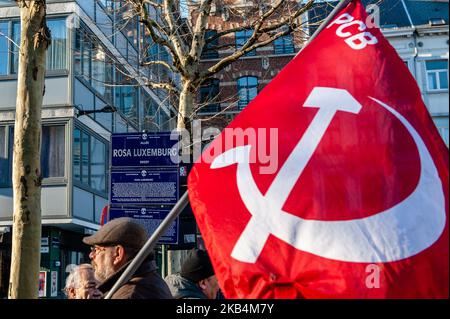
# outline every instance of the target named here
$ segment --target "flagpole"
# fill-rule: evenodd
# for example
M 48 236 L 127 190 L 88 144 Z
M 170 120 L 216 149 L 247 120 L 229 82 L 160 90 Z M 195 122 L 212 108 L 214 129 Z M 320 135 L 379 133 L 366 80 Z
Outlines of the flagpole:
M 309 45 L 314 38 L 334 19 L 335 15 L 352 1 L 353 0 L 341 0 L 327 17 L 321 24 L 311 37 L 307 40 L 305 44 L 300 50 L 297 54 L 296 56 L 308 45 Z
M 124 272 L 104 298 L 105 299 L 110 299 L 111 297 L 122 285 L 130 280 L 132 276 L 145 259 L 153 250 L 156 245 L 157 240 L 163 235 L 172 223 L 179 215 L 187 205 L 189 203 L 188 192 L 187 190 L 176 204 L 171 211 L 147 241 Z M 299 52 L 299 53 L 323 30 L 339 11 L 345 7 L 351 0 L 342 0 L 333 10 L 309 39 Z

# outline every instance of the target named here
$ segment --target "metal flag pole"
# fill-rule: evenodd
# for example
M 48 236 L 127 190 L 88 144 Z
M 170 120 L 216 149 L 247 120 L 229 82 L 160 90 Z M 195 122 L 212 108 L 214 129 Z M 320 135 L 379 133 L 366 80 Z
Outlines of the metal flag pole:
M 311 37 L 307 40 L 305 44 L 302 48 L 297 54 L 298 55 L 320 32 L 330 23 L 333 18 L 334 20 L 335 15 L 352 1 L 353 0 L 341 0 L 327 17 L 321 24 Z
M 189 202 L 188 191 L 186 191 L 163 221 L 147 241 L 111 289 L 103 299 L 110 299 L 113 294 L 125 283 L 129 281 L 134 273 L 145 259 L 153 250 L 156 245 L 157 240 L 163 235 L 172 223 L 179 215 Z M 353 0 L 341 0 L 339 4 L 334 9 L 309 39 L 303 47 L 302 50 L 323 30 L 339 11 L 347 5 L 347 4 Z

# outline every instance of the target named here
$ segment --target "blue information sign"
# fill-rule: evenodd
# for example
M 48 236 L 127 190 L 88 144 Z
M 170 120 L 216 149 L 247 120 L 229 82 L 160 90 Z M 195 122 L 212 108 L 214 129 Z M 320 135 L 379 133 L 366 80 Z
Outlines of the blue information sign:
M 110 206 L 109 219 L 124 217 L 131 217 L 144 225 L 150 235 L 167 215 L 170 211 L 170 207 L 177 203 L 179 196 L 179 178 L 180 174 L 179 167 L 180 158 L 178 145 L 179 141 L 179 134 L 168 132 L 156 132 L 152 133 L 135 133 L 113 134 L 111 138 L 111 165 L 110 188 Z M 159 244 L 178 244 L 178 236 L 179 218 L 174 223 L 164 236 L 160 239 Z
M 154 233 L 154 232 L 164 219 L 169 213 L 171 209 L 162 209 L 143 207 L 125 207 L 121 208 L 111 207 L 109 212 L 111 220 L 112 219 L 123 217 L 128 217 L 132 218 L 139 223 L 147 230 L 148 236 Z M 159 238 L 158 244 L 178 244 L 179 221 L 178 217 L 168 229 L 164 235 Z
M 178 169 L 149 169 L 144 168 L 140 169 L 133 169 L 111 170 L 111 189 L 110 200 L 111 204 L 161 204 L 172 205 L 176 204 L 179 196 Z
M 126 167 L 161 166 L 177 166 L 179 163 L 179 150 L 178 145 L 179 139 L 179 135 L 168 132 L 166 133 L 139 133 L 117 134 L 113 134 L 111 138 L 111 165 L 114 167 Z

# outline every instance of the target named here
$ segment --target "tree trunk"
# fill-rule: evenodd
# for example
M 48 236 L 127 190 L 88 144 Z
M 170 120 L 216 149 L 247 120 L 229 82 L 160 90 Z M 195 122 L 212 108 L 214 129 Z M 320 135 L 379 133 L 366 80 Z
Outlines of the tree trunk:
M 177 126 L 177 130 L 181 131 L 182 130 L 186 129 L 192 137 L 191 127 L 191 115 L 194 108 L 194 104 L 196 96 L 191 82 L 187 80 L 183 81 L 183 86 L 182 91 L 180 95 L 179 106 L 179 110 Z M 184 250 L 169 250 L 167 253 L 167 273 L 170 274 L 179 273 L 181 269 L 181 266 L 186 256 L 188 251 Z M 190 157 L 192 153 L 192 143 L 191 145 L 192 138 L 185 145 L 183 139 L 181 143 L 182 151 L 182 155 L 189 154 Z
M 183 80 L 183 85 L 179 101 L 179 112 L 177 122 L 177 129 L 180 130 L 186 129 L 190 132 L 190 117 L 192 113 L 194 107 L 195 95 L 194 89 L 192 86 L 192 82 L 188 80 Z
M 50 43 L 50 34 L 46 24 L 46 0 L 18 0 L 21 17 L 21 37 L 18 72 L 18 84 L 16 108 L 14 138 L 13 173 L 14 210 L 13 221 L 12 257 L 8 298 L 13 299 L 29 299 L 38 297 L 38 290 L 40 263 L 41 215 L 41 185 L 40 156 L 41 134 L 41 113 L 44 91 L 46 52 L 47 48 Z

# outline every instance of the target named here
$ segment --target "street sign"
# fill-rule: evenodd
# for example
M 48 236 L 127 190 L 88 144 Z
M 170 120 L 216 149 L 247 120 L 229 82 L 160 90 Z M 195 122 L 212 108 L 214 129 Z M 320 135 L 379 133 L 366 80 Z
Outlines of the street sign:
M 111 165 L 110 188 L 110 201 L 109 220 L 121 217 L 131 217 L 144 226 L 151 235 L 177 202 L 179 198 L 180 172 L 179 141 L 180 137 L 178 133 L 164 132 L 155 132 L 153 133 L 135 133 L 113 134 L 111 138 Z M 160 240 L 159 244 L 177 244 L 179 235 L 179 218 Z M 184 170 L 181 175 L 182 180 L 186 179 Z
M 130 167 L 161 166 L 177 166 L 179 163 L 179 155 L 178 150 L 179 135 L 167 132 L 163 133 L 143 133 L 121 134 L 113 134 L 111 140 L 112 149 L 111 160 L 112 167 Z
M 147 231 L 149 236 L 153 233 L 163 220 L 169 213 L 170 209 L 146 207 L 127 206 L 122 208 L 115 207 L 111 207 L 110 212 L 110 218 L 113 219 L 123 217 L 128 217 L 133 218 L 137 222 L 141 224 Z M 176 219 L 164 235 L 159 239 L 158 244 L 178 244 L 179 223 L 179 219 Z
M 178 169 L 159 170 L 137 169 L 126 169 L 122 170 L 111 170 L 111 204 L 162 204 L 171 205 L 176 204 L 178 197 Z

